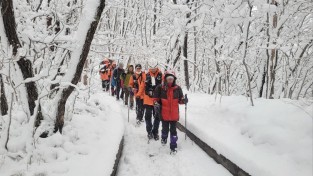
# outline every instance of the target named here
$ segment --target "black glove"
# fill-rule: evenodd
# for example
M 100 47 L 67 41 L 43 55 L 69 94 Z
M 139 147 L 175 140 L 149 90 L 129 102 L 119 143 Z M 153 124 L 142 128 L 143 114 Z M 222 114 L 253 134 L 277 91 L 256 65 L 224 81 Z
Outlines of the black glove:
M 187 95 L 188 94 L 186 94 L 183 100 L 183 103 L 186 104 L 189 102 Z

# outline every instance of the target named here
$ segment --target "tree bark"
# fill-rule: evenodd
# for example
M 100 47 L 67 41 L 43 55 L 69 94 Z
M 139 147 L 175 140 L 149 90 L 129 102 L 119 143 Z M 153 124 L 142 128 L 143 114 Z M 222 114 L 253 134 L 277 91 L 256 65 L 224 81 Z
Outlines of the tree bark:
M 105 0 L 101 0 L 99 6 L 98 6 L 94 21 L 91 23 L 83 46 L 81 54 L 79 58 L 78 57 L 79 61 L 75 69 L 75 73 L 73 79 L 72 77 L 71 83 L 75 85 L 77 84 L 81 76 L 84 66 L 86 60 L 90 49 L 91 43 L 93 39 L 95 33 L 102 13 L 105 6 Z M 56 117 L 55 128 L 54 132 L 60 131 L 58 132 L 62 133 L 64 122 L 65 106 L 68 98 L 74 90 L 74 86 L 70 86 L 67 88 L 63 89 L 61 94 L 61 98 L 58 103 Z
M 13 46 L 13 55 L 16 56 L 18 48 L 20 48 L 21 47 L 16 30 L 16 25 L 13 7 L 13 1 L 11 0 L 3 0 L 1 10 L 4 25 L 5 33 L 7 37 L 9 44 Z M 35 114 L 34 113 L 34 109 L 36 105 L 35 101 L 38 99 L 38 95 L 37 88 L 35 82 L 30 82 L 25 84 L 25 85 L 27 92 L 27 96 L 30 114 L 31 115 Z M 32 63 L 28 60 L 23 57 L 17 61 L 17 62 L 21 70 L 24 80 L 28 78 L 34 77 L 33 76 Z M 42 119 L 42 114 L 40 110 L 37 115 L 36 119 Z M 40 107 L 39 110 L 41 109 Z
M 272 49 L 271 52 L 270 66 L 269 71 L 270 71 L 269 78 L 270 78 L 269 82 L 269 86 L 270 86 L 268 91 L 269 93 L 268 98 L 273 99 L 274 91 L 275 78 L 276 72 L 276 68 L 277 64 L 278 54 L 276 49 Z M 277 26 L 277 22 L 278 18 L 276 12 L 273 17 L 273 28 L 274 30 Z M 277 2 L 274 0 L 272 0 L 271 4 L 277 6 Z M 276 43 L 277 42 L 273 42 L 274 46 Z
M 247 76 L 247 81 L 249 92 L 250 96 L 249 94 L 251 105 L 254 106 L 253 97 L 251 87 L 251 78 L 248 67 L 246 61 L 248 46 L 249 30 L 251 25 L 251 21 L 249 21 L 247 26 L 247 30 L 245 36 L 246 34 L 245 39 L 244 51 L 243 60 L 243 65 L 244 65 Z M 251 5 L 249 0 L 248 0 L 249 10 L 249 15 L 250 19 L 252 15 L 252 5 Z
M 189 76 L 189 72 L 188 59 L 187 61 L 188 55 L 188 31 L 185 31 L 184 41 L 183 46 L 183 55 L 185 60 L 184 61 L 184 68 L 185 84 L 187 89 L 189 92 L 190 86 Z M 190 15 L 192 14 L 188 13 L 187 12 L 186 19 L 190 19 Z M 188 5 L 189 4 L 189 0 L 187 0 L 186 4 Z M 188 20 L 187 25 L 186 23 L 186 27 L 189 22 L 190 24 L 190 20 Z
M 1 103 L 0 106 L 1 114 L 2 116 L 7 115 L 8 110 L 8 106 L 6 97 L 4 87 L 3 79 L 1 73 L 0 75 L 0 91 L 1 89 L 0 95 L 0 99 Z

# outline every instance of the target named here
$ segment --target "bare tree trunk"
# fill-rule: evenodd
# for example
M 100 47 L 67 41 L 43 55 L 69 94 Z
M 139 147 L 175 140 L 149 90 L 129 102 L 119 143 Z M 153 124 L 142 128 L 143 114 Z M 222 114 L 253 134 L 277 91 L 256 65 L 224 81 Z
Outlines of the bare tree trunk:
M 184 68 L 185 84 L 188 91 L 190 89 L 189 72 L 188 59 L 187 61 L 188 55 L 188 31 L 185 31 L 184 41 L 183 46 L 183 55 L 185 60 L 184 61 Z M 187 13 L 186 18 L 189 19 L 191 14 L 189 13 Z M 189 0 L 187 0 L 186 4 L 188 5 L 189 4 Z M 188 23 L 186 25 L 191 22 L 189 21 L 191 20 L 188 20 Z
M 184 39 L 183 51 L 183 55 L 185 60 L 184 61 L 184 70 L 185 80 L 185 84 L 188 91 L 190 89 L 189 76 L 188 61 L 187 59 L 188 55 L 187 57 L 188 53 L 188 33 L 186 32 Z
M 250 22 L 249 20 L 246 33 L 244 52 L 243 61 L 243 65 L 244 65 L 247 76 L 247 80 L 249 91 L 249 95 L 250 93 L 249 98 L 250 96 L 251 105 L 254 106 L 253 98 L 251 87 L 251 80 L 250 75 L 246 61 L 247 52 L 248 46 L 249 30 L 251 24 L 251 20 Z M 252 14 L 252 5 L 251 5 L 249 0 L 248 1 L 249 9 L 250 13 L 249 11 L 249 17 L 253 16 L 252 15 L 251 12 Z
M 22 47 L 21 46 L 16 31 L 16 26 L 12 0 L 3 0 L 1 10 L 5 31 L 5 33 L 8 39 L 9 44 L 13 46 L 13 55 L 16 56 L 18 48 Z M 38 96 L 37 88 L 35 82 L 30 82 L 25 84 L 25 85 L 27 92 L 28 103 L 29 107 L 30 115 L 34 115 L 34 109 L 36 105 L 35 102 L 37 100 Z M 32 63 L 28 60 L 23 57 L 17 61 L 17 62 L 22 72 L 22 73 L 24 80 L 28 78 L 34 77 L 33 72 Z M 40 110 L 37 115 L 36 119 L 42 119 L 42 114 Z M 41 109 L 40 107 L 39 110 Z
M 269 84 L 269 88 L 268 92 L 269 92 L 268 98 L 273 99 L 274 92 L 274 88 L 276 69 L 278 56 L 277 51 L 276 49 L 272 49 L 271 52 L 270 67 Z M 275 12 L 275 15 L 273 17 L 273 28 L 274 30 L 277 26 L 277 15 Z M 277 2 L 274 0 L 272 0 L 271 4 L 273 5 L 277 5 Z M 276 43 L 274 42 L 273 44 L 275 45 Z
M 88 71 L 88 67 L 89 63 L 88 65 L 88 60 L 87 60 L 84 65 L 84 69 L 83 82 L 84 85 L 88 85 L 88 74 L 87 69 Z
M 264 69 L 262 74 L 262 78 L 261 85 L 259 92 L 259 97 L 261 98 L 263 96 L 264 86 L 266 82 L 266 74 L 267 76 L 266 68 L 266 64 L 263 69 Z
M 0 75 L 0 91 L 1 89 L 0 94 L 0 102 L 1 100 L 0 105 L 1 115 L 3 116 L 7 114 L 8 110 L 8 106 L 6 97 L 5 92 L 3 80 L 1 73 Z
M 14 96 L 12 92 L 11 96 L 11 100 L 9 114 L 9 120 L 7 130 L 5 145 L 5 149 L 8 150 L 8 146 L 7 145 L 9 140 L 10 132 L 11 123 L 12 119 L 12 114 L 13 102 L 13 98 Z
M 156 35 L 156 27 L 157 27 L 156 23 L 157 15 L 156 16 L 157 10 L 157 0 L 154 0 L 154 6 L 153 13 L 154 11 L 153 20 L 153 35 Z
M 76 68 L 75 69 L 75 73 L 73 78 L 72 79 L 71 83 L 75 85 L 77 84 L 81 76 L 83 70 L 84 64 L 87 58 L 93 38 L 95 33 L 102 13 L 105 6 L 105 0 L 101 0 L 96 13 L 94 20 L 90 25 L 82 50 L 81 54 L 79 58 L 76 58 L 80 60 L 79 61 Z M 56 118 L 55 127 L 55 132 L 59 131 L 61 134 L 63 128 L 64 122 L 65 106 L 68 98 L 74 90 L 74 86 L 70 86 L 67 88 L 62 90 L 61 97 L 61 98 L 58 103 L 57 108 Z

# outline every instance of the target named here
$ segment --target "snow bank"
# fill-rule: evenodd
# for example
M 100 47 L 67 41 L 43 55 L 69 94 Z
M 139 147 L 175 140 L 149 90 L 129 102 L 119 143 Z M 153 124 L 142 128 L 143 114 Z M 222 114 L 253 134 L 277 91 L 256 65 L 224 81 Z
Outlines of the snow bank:
M 15 134 L 11 134 L 11 138 L 9 144 L 10 153 L 5 153 L 0 159 L 0 176 L 18 175 L 29 176 L 37 175 L 46 176 L 50 175 L 57 176 L 61 175 L 68 176 L 84 176 L 88 175 L 97 176 L 110 175 L 112 171 L 120 142 L 124 133 L 124 123 L 122 118 L 119 114 L 112 110 L 114 107 L 103 93 L 99 93 L 91 96 L 87 103 L 83 103 L 82 100 L 76 102 L 73 116 L 71 120 L 65 122 L 63 134 L 57 133 L 45 139 L 41 138 L 36 139 L 36 146 L 31 158 L 31 164 L 29 164 L 23 159 L 26 154 L 22 152 L 26 142 L 23 137 L 23 132 L 26 129 L 12 130 Z M 14 118 L 13 127 L 25 122 L 21 120 L 26 118 Z M 22 110 L 14 115 L 17 117 L 23 116 Z
M 188 106 L 188 129 L 220 153 L 235 163 L 240 167 L 252 175 L 257 176 L 312 176 L 312 126 L 313 106 L 300 101 L 255 99 L 255 107 L 251 107 L 248 101 L 245 97 L 232 96 L 228 97 L 222 97 L 221 104 L 218 98 L 215 102 L 215 96 L 200 94 L 193 94 L 189 96 L 190 102 Z M 185 113 L 183 108 L 181 108 L 181 123 L 184 124 Z

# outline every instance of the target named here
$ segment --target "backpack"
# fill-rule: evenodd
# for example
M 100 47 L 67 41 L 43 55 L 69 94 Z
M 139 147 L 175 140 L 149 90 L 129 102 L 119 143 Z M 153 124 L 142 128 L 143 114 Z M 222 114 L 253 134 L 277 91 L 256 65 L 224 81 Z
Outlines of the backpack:
M 136 74 L 133 74 L 134 86 L 134 88 L 139 89 L 139 86 L 138 81 L 140 78 L 141 77 L 142 79 L 142 71 L 139 76 L 137 77 L 139 78 L 136 78 Z

